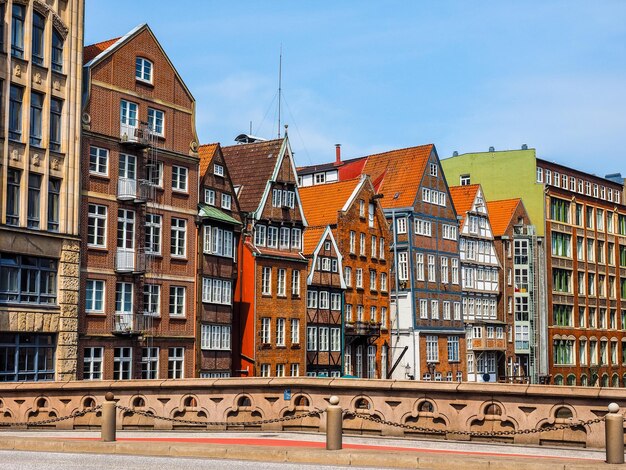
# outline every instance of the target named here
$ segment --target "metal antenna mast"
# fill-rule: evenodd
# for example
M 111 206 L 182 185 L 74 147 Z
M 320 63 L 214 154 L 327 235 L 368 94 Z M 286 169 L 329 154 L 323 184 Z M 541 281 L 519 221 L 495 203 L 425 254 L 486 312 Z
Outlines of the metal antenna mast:
M 281 89 L 282 81 L 282 42 L 280 47 L 279 66 L 279 76 L 278 99 L 278 138 L 281 138 L 281 101 L 282 87 Z

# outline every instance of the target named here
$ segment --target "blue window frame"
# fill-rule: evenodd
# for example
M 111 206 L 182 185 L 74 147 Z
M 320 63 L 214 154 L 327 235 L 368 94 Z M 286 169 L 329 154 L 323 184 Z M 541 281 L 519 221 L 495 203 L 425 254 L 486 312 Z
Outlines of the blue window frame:
M 0 335 L 0 382 L 29 381 L 46 381 L 54 380 L 55 370 L 55 336 L 39 334 L 13 334 L 5 333 Z

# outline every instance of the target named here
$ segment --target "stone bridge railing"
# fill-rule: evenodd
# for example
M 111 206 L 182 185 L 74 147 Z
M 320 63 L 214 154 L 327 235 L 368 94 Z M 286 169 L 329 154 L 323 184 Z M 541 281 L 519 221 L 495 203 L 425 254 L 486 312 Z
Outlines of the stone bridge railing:
M 307 378 L 154 380 L 148 381 L 91 381 L 55 383 L 22 383 L 0 384 L 0 429 L 42 427 L 52 429 L 99 429 L 101 418 L 100 411 L 40 426 L 36 422 L 73 415 L 80 411 L 103 403 L 105 392 L 113 392 L 119 406 L 117 421 L 118 429 L 139 430 L 167 430 L 171 429 L 288 431 L 292 430 L 325 431 L 323 415 L 259 424 L 254 421 L 305 414 L 316 409 L 326 409 L 330 395 L 338 395 L 339 405 L 347 412 L 343 422 L 344 433 L 396 436 L 436 436 L 455 439 L 500 441 L 530 444 L 561 444 L 601 448 L 604 444 L 604 426 L 602 422 L 570 428 L 527 433 L 550 425 L 589 421 L 603 417 L 610 402 L 626 405 L 626 389 L 503 384 Z M 396 426 L 375 422 L 378 420 L 393 422 Z M 375 418 L 371 420 L 358 418 L 359 414 Z M 486 430 L 497 436 L 481 436 Z M 422 429 L 431 429 L 437 432 L 433 435 Z M 286 401 L 286 389 L 292 397 Z M 155 415 L 165 419 L 156 419 L 146 414 Z M 200 424 L 191 424 L 184 421 L 204 422 Z M 516 431 L 504 435 L 500 431 Z

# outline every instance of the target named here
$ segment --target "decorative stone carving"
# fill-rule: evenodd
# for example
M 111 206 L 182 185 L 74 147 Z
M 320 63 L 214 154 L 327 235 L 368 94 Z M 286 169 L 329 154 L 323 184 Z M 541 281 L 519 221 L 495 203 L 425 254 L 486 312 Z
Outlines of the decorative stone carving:
M 45 16 L 47 16 L 47 15 L 50 10 L 50 6 L 43 2 L 39 0 L 35 0 L 33 4 L 33 8 L 40 13 Z
M 13 149 L 11 153 L 11 159 L 15 161 L 19 161 L 20 160 L 20 156 L 18 151 L 17 149 Z
M 42 82 L 41 74 L 39 72 L 35 73 L 35 74 L 33 79 L 34 83 L 39 84 L 43 83 Z
M 32 155 L 32 162 L 33 166 L 38 167 L 40 166 L 40 162 L 41 158 L 39 154 L 37 153 L 36 153 Z
M 53 83 L 53 87 L 55 91 L 59 91 L 60 89 L 60 82 L 57 80 L 56 79 Z
M 58 158 L 53 158 L 50 163 L 50 166 L 52 170 L 57 171 L 59 170 L 60 162 Z
M 21 77 L 22 72 L 20 64 L 16 64 L 14 68 L 14 75 L 19 78 L 20 77 Z

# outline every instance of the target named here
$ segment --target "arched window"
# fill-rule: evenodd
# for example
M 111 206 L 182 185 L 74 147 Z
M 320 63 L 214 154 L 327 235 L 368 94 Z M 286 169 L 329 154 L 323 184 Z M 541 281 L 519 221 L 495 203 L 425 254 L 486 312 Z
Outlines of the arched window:
M 601 387 L 608 387 L 609 385 L 609 378 L 608 374 L 603 374 L 602 377 L 601 383 Z
M 580 385 L 583 386 L 588 386 L 588 378 L 585 374 L 581 375 Z
M 555 386 L 556 385 L 563 385 L 563 376 L 561 375 L 556 375 L 554 379 Z
M 571 374 L 567 376 L 567 385 L 571 386 L 575 386 L 576 384 L 576 376 L 573 374 Z
M 616 388 L 619 387 L 619 377 L 617 374 L 613 374 L 611 382 L 611 386 Z

